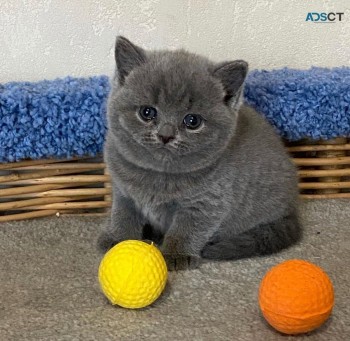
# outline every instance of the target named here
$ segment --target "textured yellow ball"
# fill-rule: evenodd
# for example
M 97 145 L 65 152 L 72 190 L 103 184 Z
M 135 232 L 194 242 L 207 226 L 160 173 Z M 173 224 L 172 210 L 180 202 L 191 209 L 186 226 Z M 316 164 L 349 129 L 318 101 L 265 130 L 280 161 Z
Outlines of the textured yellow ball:
M 98 275 L 101 289 L 112 304 L 116 304 L 122 307 L 134 309 L 146 307 L 154 302 L 160 295 L 165 287 L 167 279 L 167 269 L 165 261 L 160 251 L 152 244 L 137 240 L 127 240 L 117 244 L 113 248 L 108 251 L 100 263 Z

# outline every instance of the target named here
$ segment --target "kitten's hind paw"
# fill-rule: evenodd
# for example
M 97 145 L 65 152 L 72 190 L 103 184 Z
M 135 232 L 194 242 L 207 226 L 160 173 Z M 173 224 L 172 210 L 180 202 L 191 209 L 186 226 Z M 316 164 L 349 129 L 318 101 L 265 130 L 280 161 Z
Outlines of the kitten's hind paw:
M 170 271 L 187 270 L 194 269 L 199 267 L 201 262 L 199 257 L 187 256 L 180 256 L 164 255 L 164 257 L 166 261 L 168 270 Z

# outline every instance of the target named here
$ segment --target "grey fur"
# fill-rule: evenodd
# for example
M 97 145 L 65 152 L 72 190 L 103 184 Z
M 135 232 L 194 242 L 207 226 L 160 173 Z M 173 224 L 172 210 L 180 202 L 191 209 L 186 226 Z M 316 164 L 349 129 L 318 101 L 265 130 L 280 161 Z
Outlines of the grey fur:
M 105 159 L 112 177 L 113 199 L 111 220 L 99 240 L 100 247 L 104 252 L 120 241 L 127 239 L 142 239 L 144 226 L 151 226 L 158 236 L 160 247 L 171 269 L 184 269 L 198 266 L 201 258 L 220 259 L 232 259 L 272 253 L 289 246 L 301 238 L 301 231 L 297 217 L 297 198 L 298 194 L 296 169 L 290 160 L 280 139 L 269 124 L 251 108 L 241 105 L 241 94 L 248 67 L 246 62 L 238 61 L 216 64 L 203 57 L 182 50 L 149 52 L 137 47 L 123 37 L 118 37 L 116 45 L 117 70 L 109 100 L 108 120 L 109 128 L 105 145 Z M 183 124 L 183 117 L 189 113 L 202 115 L 205 120 L 203 125 L 196 131 L 188 130 Z M 144 105 L 155 107 L 158 111 L 157 119 L 144 123 L 138 116 L 139 107 Z M 159 132 L 170 131 L 175 137 L 165 145 L 158 137 Z

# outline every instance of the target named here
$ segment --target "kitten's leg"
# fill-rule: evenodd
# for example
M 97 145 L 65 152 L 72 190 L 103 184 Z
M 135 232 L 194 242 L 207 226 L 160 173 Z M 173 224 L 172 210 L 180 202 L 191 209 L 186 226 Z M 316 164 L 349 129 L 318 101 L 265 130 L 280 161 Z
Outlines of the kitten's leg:
M 297 215 L 295 212 L 279 219 L 271 223 L 259 225 L 243 233 L 227 238 L 227 236 L 218 234 L 213 236 L 212 240 L 204 247 L 201 253 L 202 257 L 207 259 L 228 260 L 243 258 L 254 256 L 265 255 L 272 254 L 290 246 L 298 241 L 301 237 L 302 233 Z
M 157 245 L 163 244 L 162 243 L 164 237 L 162 233 L 153 226 L 148 223 L 148 224 L 145 225 L 143 229 L 142 239 L 144 240 L 148 240 L 152 241 Z
M 133 201 L 129 198 L 123 197 L 118 195 L 114 195 L 113 198 L 112 210 L 105 229 L 100 235 L 98 241 L 98 247 L 102 252 L 106 252 L 112 247 L 121 241 L 131 239 L 142 240 L 142 234 L 143 226 L 145 222 L 139 211 L 136 208 Z
M 214 223 L 219 219 L 213 215 L 210 219 L 210 214 L 204 214 L 195 210 L 190 210 L 188 211 L 181 211 L 176 213 L 169 229 L 165 234 L 161 250 L 166 260 L 169 270 L 181 270 L 197 268 L 200 264 L 201 254 L 200 256 L 201 251 L 213 234 L 218 225 Z

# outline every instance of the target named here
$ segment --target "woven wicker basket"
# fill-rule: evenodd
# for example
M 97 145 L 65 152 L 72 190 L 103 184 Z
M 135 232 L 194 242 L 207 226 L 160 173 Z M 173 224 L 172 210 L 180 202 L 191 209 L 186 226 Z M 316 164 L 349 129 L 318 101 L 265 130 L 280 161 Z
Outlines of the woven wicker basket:
M 13 163 L 0 164 L 0 222 L 33 218 L 45 216 L 67 214 L 100 215 L 105 215 L 111 204 L 110 178 L 106 173 L 106 168 L 101 156 L 93 158 L 82 157 L 65 160 L 48 159 L 44 160 L 31 160 Z
M 95 158 L 86 158 L 82 157 L 65 160 L 50 159 L 46 160 L 31 160 L 13 163 L 0 164 L 0 222 L 33 218 L 45 216 L 70 214 L 93 215 L 105 215 L 111 205 L 111 196 L 110 179 L 101 155 Z M 333 140 L 323 141 L 315 141 L 305 140 L 294 143 L 286 143 L 288 149 L 299 170 L 299 185 L 301 197 L 305 199 L 338 198 L 350 198 L 350 139 L 338 138 Z

